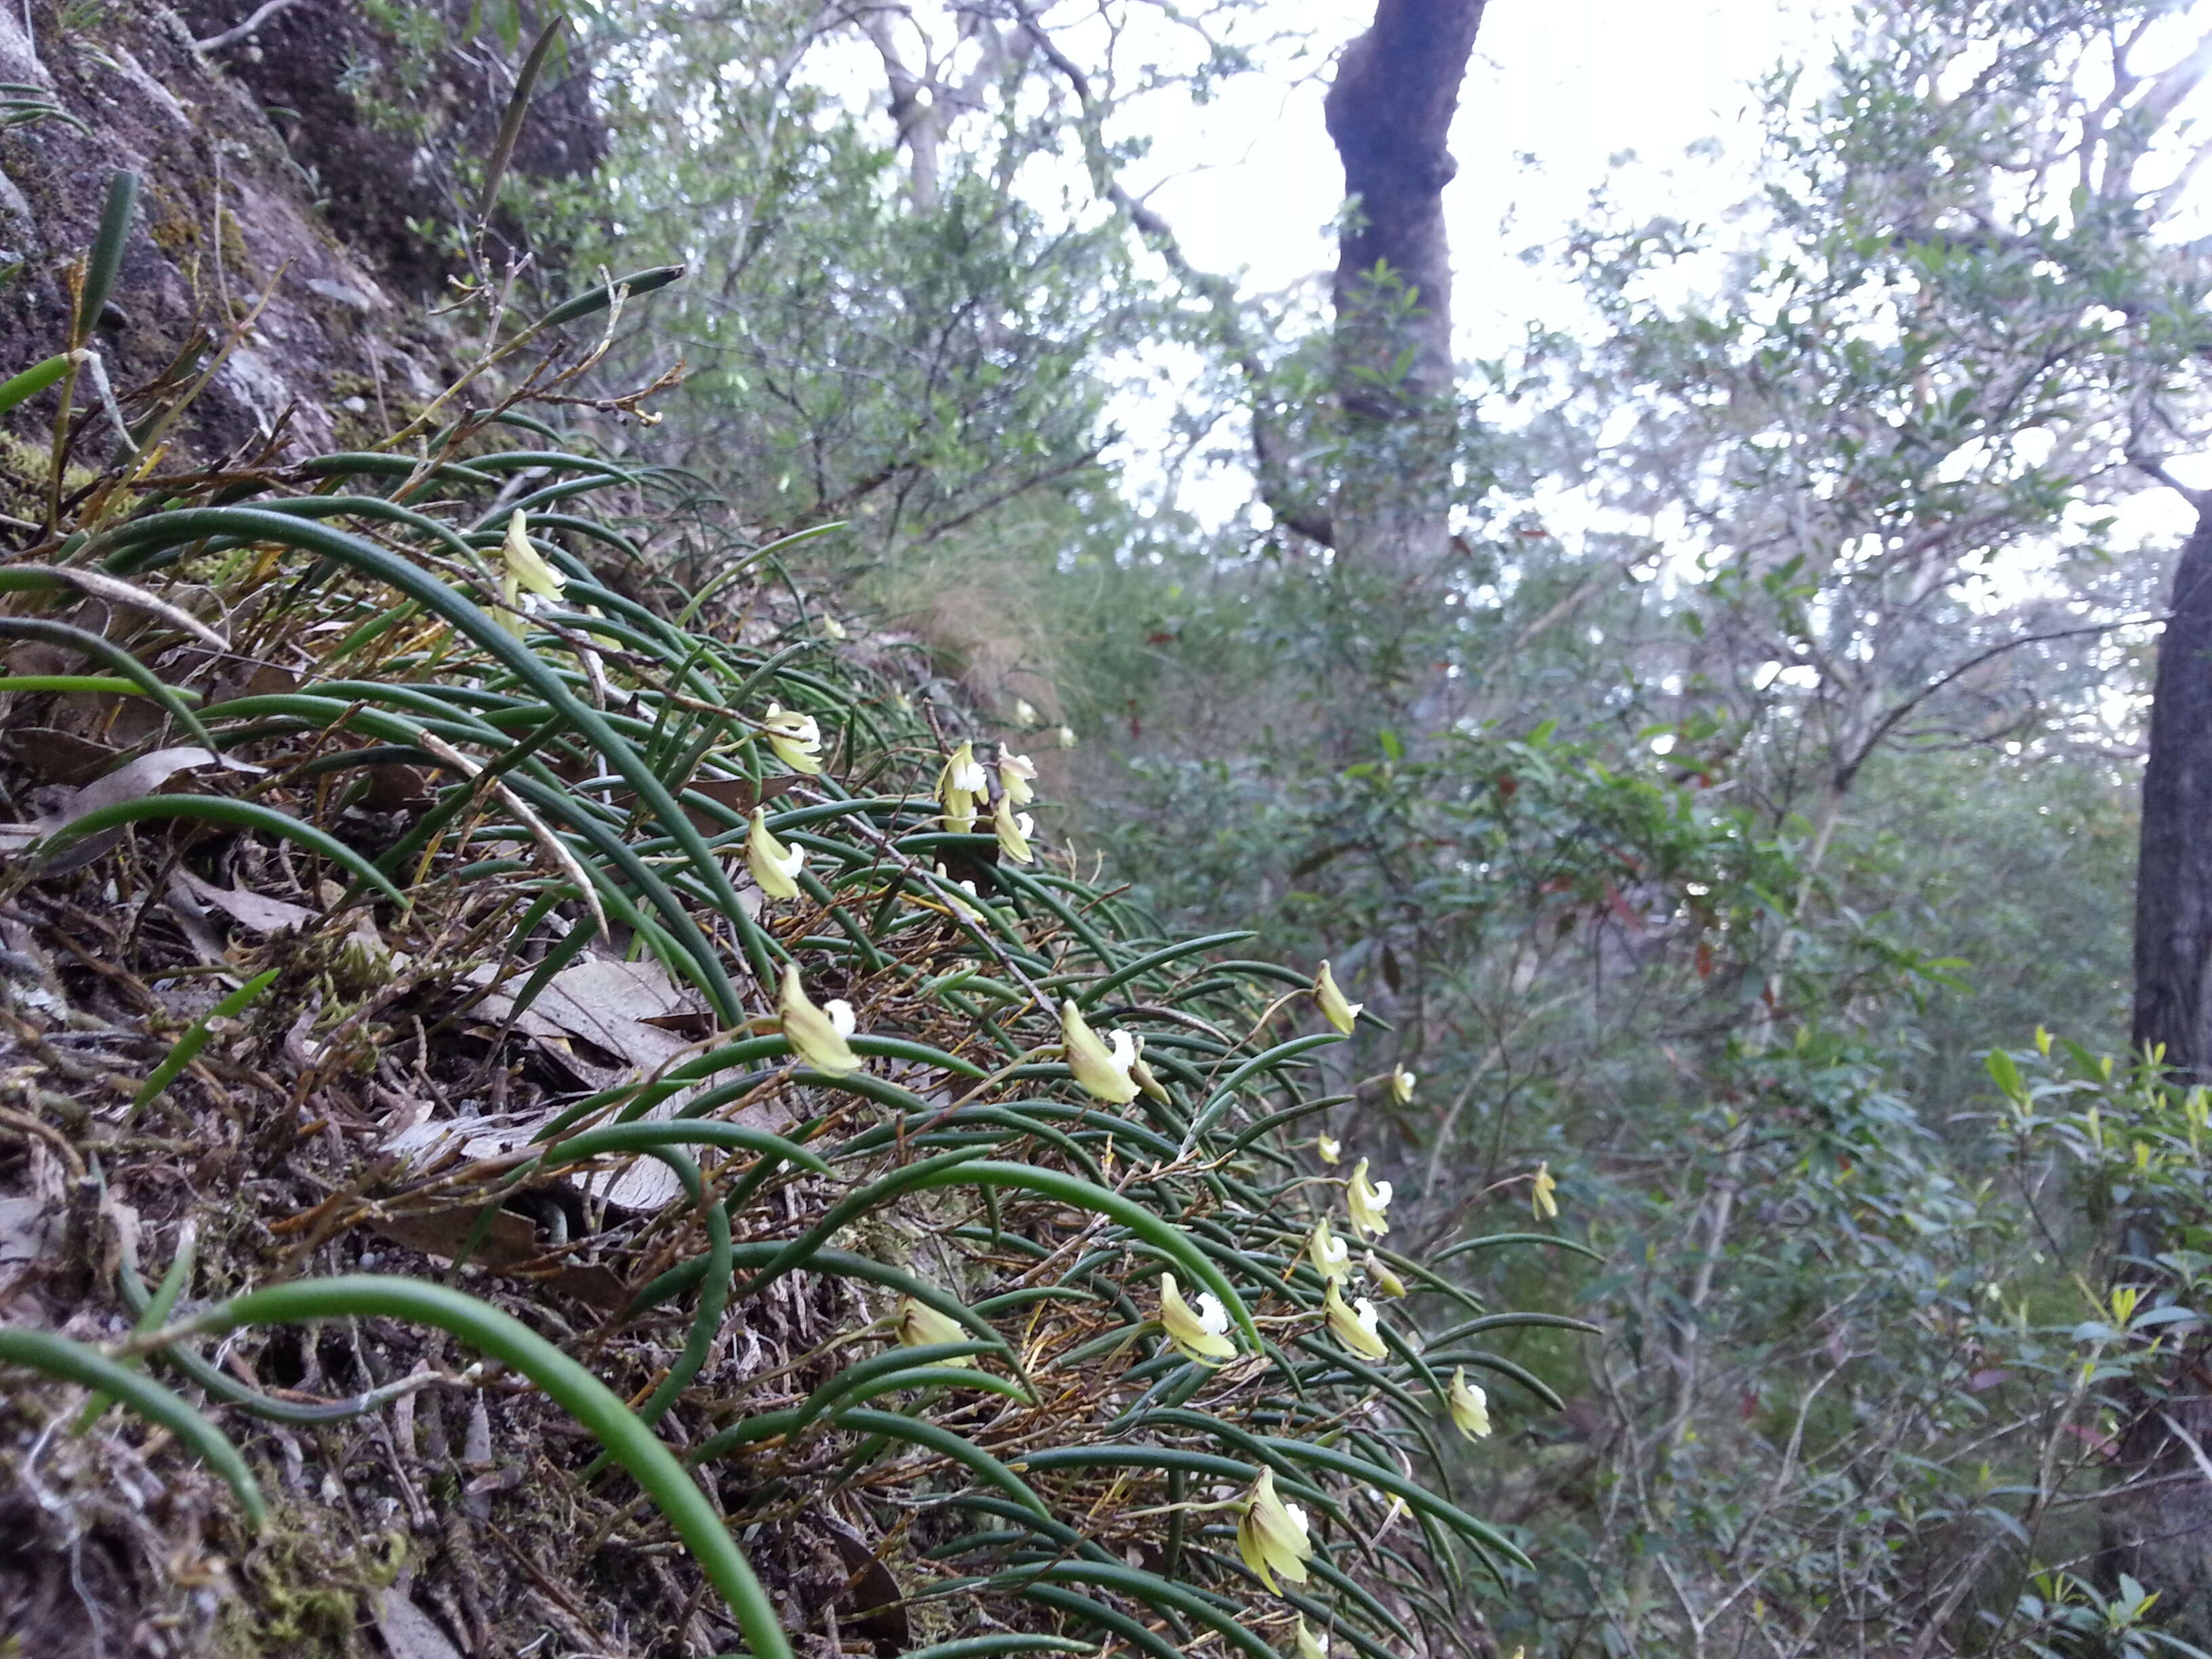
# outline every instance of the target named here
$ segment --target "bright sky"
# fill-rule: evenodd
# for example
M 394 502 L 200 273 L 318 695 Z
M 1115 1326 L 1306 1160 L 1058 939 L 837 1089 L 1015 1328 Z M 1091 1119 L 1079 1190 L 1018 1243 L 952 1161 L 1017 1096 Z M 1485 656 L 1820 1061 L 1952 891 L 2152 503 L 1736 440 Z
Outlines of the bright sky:
M 1455 275 L 1455 318 L 1462 360 L 1500 355 L 1534 322 L 1572 330 L 1583 315 L 1567 273 L 1553 258 L 1523 259 L 1528 250 L 1553 247 L 1602 185 L 1621 214 L 1713 221 L 1749 194 L 1759 135 L 1749 84 L 1787 58 L 1819 75 L 1849 0 L 1488 0 L 1451 142 L 1460 173 L 1445 194 Z M 1368 26 L 1375 0 L 1267 0 L 1255 15 L 1262 27 L 1309 33 L 1317 54 L 1305 79 L 1289 82 L 1278 64 L 1231 80 L 1205 107 L 1164 94 L 1142 110 L 1152 151 L 1122 176 L 1173 227 L 1186 253 L 1204 270 L 1241 274 L 1247 293 L 1273 295 L 1309 282 L 1321 301 L 1336 252 L 1328 228 L 1340 204 L 1342 174 L 1322 118 L 1329 54 Z M 1134 388 L 1115 416 L 1127 435 L 1121 459 L 1139 475 L 1164 439 L 1169 410 Z M 881 68 L 866 43 L 850 37 L 823 55 L 827 83 L 872 100 L 881 98 Z M 2129 504 L 2130 528 L 2160 537 L 2186 532 L 2190 512 L 2172 492 L 2152 490 Z M 1182 503 L 1208 518 L 1226 518 L 1249 497 L 1247 480 L 1186 477 Z M 2171 55 L 2148 41 L 2137 67 L 2157 69 L 2187 49 L 2196 6 L 2170 19 Z M 1126 52 L 1175 58 L 1176 29 L 1146 40 L 1139 7 L 1121 43 Z M 2175 467 L 2192 482 L 2212 483 L 2212 456 Z M 1073 173 L 1058 185 L 1085 189 Z
M 1747 195 L 1759 137 L 1750 84 L 1786 57 L 1818 72 L 1846 7 L 1831 0 L 1489 0 L 1451 141 L 1460 172 L 1445 195 L 1455 276 L 1455 323 L 1462 360 L 1498 355 L 1534 321 L 1572 328 L 1580 313 L 1565 270 L 1553 260 L 1525 261 L 1523 251 L 1557 241 L 1604 185 L 1624 213 L 1713 220 Z M 1205 269 L 1245 272 L 1248 292 L 1274 293 L 1306 279 L 1325 284 L 1335 252 L 1328 228 L 1339 206 L 1343 177 L 1322 124 L 1326 70 L 1288 88 L 1266 75 L 1236 81 L 1209 109 L 1159 110 L 1150 173 L 1130 177 L 1176 228 L 1187 252 Z M 1310 28 L 1324 52 L 1361 33 L 1371 17 L 1373 0 L 1277 0 L 1269 21 Z M 2194 514 L 2172 492 L 2149 489 L 2123 507 L 2125 532 L 2160 539 L 2186 535 Z M 2194 35 L 2201 5 L 2172 17 L 2141 53 L 2137 66 L 2156 70 L 2182 53 Z M 1207 516 L 1232 510 L 1237 483 L 1221 477 L 1183 501 Z M 2174 470 L 2190 483 L 2212 485 L 2212 457 L 2175 458 Z M 1555 528 L 1580 516 L 1547 507 Z M 1145 417 L 1127 422 L 1139 447 Z M 2204 88 L 2191 102 L 2212 104 Z
M 1455 309 L 1462 356 L 1489 355 L 1561 302 L 1561 273 L 1522 264 L 1522 248 L 1558 236 L 1607 178 L 1611 158 L 1632 151 L 1641 164 L 1620 179 L 1627 204 L 1644 211 L 1719 212 L 1739 193 L 1754 142 L 1744 85 L 1820 32 L 1816 8 L 1744 0 L 1490 0 L 1452 139 L 1461 172 L 1446 195 L 1457 283 Z M 1247 269 L 1252 289 L 1271 292 L 1333 266 L 1335 251 L 1326 230 L 1340 204 L 1342 174 L 1323 126 L 1320 80 L 1286 89 L 1255 76 L 1237 83 L 1211 109 L 1193 113 L 1191 131 L 1156 137 L 1155 165 L 1204 158 L 1207 169 L 1169 179 L 1152 198 L 1197 261 L 1211 270 Z M 1372 16 L 1371 0 L 1293 0 L 1281 9 L 1332 44 L 1355 37 Z M 1712 138 L 1723 144 L 1723 164 L 1683 160 L 1687 146 Z
M 1558 240 L 1604 185 L 1628 212 L 1711 217 L 1744 196 L 1758 140 L 1747 87 L 1788 51 L 1805 53 L 1820 36 L 1824 5 L 1749 0 L 1489 0 L 1451 140 L 1460 173 L 1445 194 L 1455 270 L 1454 319 L 1462 360 L 1501 355 L 1534 322 L 1571 328 L 1580 315 L 1580 299 L 1555 260 L 1526 261 L 1524 251 Z M 1336 254 L 1330 226 L 1341 204 L 1342 174 L 1322 114 L 1329 53 L 1367 27 L 1374 0 L 1278 0 L 1266 13 L 1270 25 L 1309 30 L 1322 56 L 1318 71 L 1290 86 L 1274 74 L 1242 76 L 1204 109 L 1163 100 L 1151 107 L 1152 154 L 1127 179 L 1173 227 L 1187 254 L 1204 270 L 1243 274 L 1247 292 L 1273 295 L 1309 282 L 1322 305 Z M 1227 520 L 1249 501 L 1249 483 L 1240 474 L 1185 475 L 1178 499 L 1209 522 Z M 1115 419 L 1129 436 L 1122 459 L 1141 477 L 1146 451 L 1164 439 L 1169 409 L 1139 401 L 1116 408 Z M 1541 504 L 1557 529 L 1585 515 L 1562 501 Z M 1688 157 L 1692 144 L 1719 153 Z

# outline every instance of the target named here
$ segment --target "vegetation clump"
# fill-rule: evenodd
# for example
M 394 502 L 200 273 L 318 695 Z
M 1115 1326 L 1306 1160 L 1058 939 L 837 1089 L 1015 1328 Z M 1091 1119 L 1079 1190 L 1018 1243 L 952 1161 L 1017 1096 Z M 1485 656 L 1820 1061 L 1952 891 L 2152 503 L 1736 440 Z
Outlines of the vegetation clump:
M 1518 1543 L 1452 1499 L 1440 1432 L 1471 1422 L 1470 1369 L 1540 1404 L 1550 1389 L 1493 1349 L 1494 1332 L 1559 1317 L 1495 1310 L 1470 1281 L 1387 1246 L 1389 1188 L 1312 1157 L 1318 1054 L 1352 1021 L 1332 981 L 1232 953 L 1246 934 L 1174 935 L 1075 869 L 1026 813 L 1039 769 L 955 706 L 847 659 L 792 597 L 779 546 L 734 547 L 684 474 L 605 459 L 529 410 L 570 402 L 617 317 L 672 271 L 593 286 L 533 323 L 503 322 L 462 382 L 371 449 L 175 468 L 149 444 L 64 492 L 0 568 L 10 724 L 62 734 L 74 784 L 16 773 L 3 899 L 24 976 L 9 983 L 10 1027 L 69 1129 L 10 1112 L 33 1188 L 57 1162 L 90 1209 L 0 1333 L 26 1485 L 80 1433 L 125 1460 L 149 1418 L 179 1443 L 143 1451 L 169 1478 L 196 1452 L 231 1493 L 193 1550 L 237 1558 L 252 1628 L 290 1650 L 411 1615 L 324 1576 L 302 1588 L 272 1484 L 403 1540 L 398 1593 L 471 1644 L 783 1654 L 813 1638 L 950 1658 L 1116 1645 L 1166 1657 L 1201 1639 L 1266 1659 L 1340 1642 L 1365 1655 L 1418 1652 L 1458 1626 L 1469 1584 L 1526 1568 Z M 58 455 L 79 450 L 69 355 L 33 396 L 60 398 Z M 1316 1250 L 1331 1221 L 1368 1244 L 1361 1264 Z M 82 1548 L 65 1503 L 38 1532 L 44 1550 Z M 23 1370 L 112 1395 L 106 1415 Z M 97 312 L 106 242 L 82 278 L 82 310 Z

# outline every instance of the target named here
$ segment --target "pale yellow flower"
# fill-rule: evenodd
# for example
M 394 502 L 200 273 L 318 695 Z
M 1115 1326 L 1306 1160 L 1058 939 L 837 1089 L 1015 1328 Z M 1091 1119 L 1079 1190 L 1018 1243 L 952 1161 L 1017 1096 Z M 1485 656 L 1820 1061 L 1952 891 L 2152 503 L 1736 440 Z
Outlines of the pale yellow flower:
M 518 508 L 510 516 L 502 550 L 506 572 L 521 591 L 557 601 L 563 596 L 567 577 L 538 553 L 529 538 L 526 512 Z
M 901 1295 L 896 1308 L 895 1328 L 898 1344 L 909 1347 L 960 1342 L 969 1340 L 969 1332 L 957 1322 L 908 1295 Z M 938 1362 L 953 1366 L 972 1366 L 973 1358 L 965 1356 Z
M 1533 1212 L 1539 1219 L 1555 1219 L 1559 1213 L 1555 1196 L 1557 1183 L 1550 1173 L 1547 1161 L 1540 1164 L 1532 1183 L 1531 1196 Z
M 1316 1141 L 1316 1151 L 1321 1160 L 1326 1165 L 1334 1166 L 1340 1161 L 1340 1142 L 1335 1138 L 1323 1133 L 1318 1135 Z
M 1275 1572 L 1292 1583 L 1304 1584 L 1308 1578 L 1306 1562 L 1313 1553 L 1306 1517 L 1300 1505 L 1284 1503 L 1275 1493 L 1273 1471 L 1263 1466 L 1244 1503 L 1237 1529 L 1237 1547 L 1245 1564 L 1256 1573 L 1271 1593 L 1276 1592 Z
M 822 742 L 818 724 L 813 717 L 784 708 L 771 702 L 763 722 L 763 733 L 775 755 L 795 772 L 809 775 L 818 775 L 822 769 L 820 759 Z
M 842 641 L 848 638 L 848 632 L 835 617 L 825 614 L 818 619 L 819 630 L 823 637 L 832 641 Z
M 1325 1281 L 1334 1283 L 1348 1279 L 1352 1270 L 1349 1264 L 1349 1246 L 1345 1241 L 1334 1236 L 1327 1218 L 1323 1217 L 1318 1220 L 1309 1242 L 1308 1255 L 1311 1265 Z
M 806 1062 L 823 1072 L 838 1076 L 859 1069 L 862 1062 L 845 1042 L 854 1030 L 854 1017 L 848 1002 L 835 999 L 819 1008 L 805 995 L 796 963 L 787 965 L 779 1008 L 783 1033 L 793 1050 Z
M 1448 1406 L 1451 1419 L 1462 1435 L 1471 1440 L 1492 1436 L 1492 1427 L 1487 1408 L 1486 1395 L 1480 1386 L 1467 1382 L 1463 1366 L 1455 1369 L 1448 1396 Z
M 1389 1079 L 1390 1092 L 1399 1104 L 1408 1104 L 1413 1101 L 1417 1079 L 1416 1074 L 1401 1066 L 1395 1067 Z
M 966 834 L 974 829 L 975 800 L 987 788 L 984 770 L 974 757 L 972 741 L 963 741 L 952 751 L 941 771 L 938 788 L 942 820 L 946 831 Z
M 1394 1271 L 1370 1249 L 1366 1254 L 1364 1264 L 1366 1273 L 1382 1294 L 1394 1297 L 1404 1297 L 1407 1293 L 1406 1286 Z
M 1025 727 L 1036 726 L 1039 718 L 1036 709 L 1024 699 L 1016 698 L 1014 704 L 1015 722 Z
M 1295 1634 L 1295 1648 L 1299 1659 L 1328 1659 L 1329 1640 L 1326 1634 L 1317 1636 L 1310 1631 L 1301 1615 L 1297 1621 Z
M 510 517 L 503 545 L 500 595 L 501 602 L 500 619 L 503 626 L 518 639 L 525 636 L 526 627 L 522 596 L 526 592 L 557 601 L 563 596 L 566 575 L 540 556 L 529 539 L 526 511 L 517 508 Z
M 805 849 L 783 844 L 766 827 L 764 807 L 754 807 L 746 842 L 747 866 L 762 891 L 772 898 L 787 899 L 797 896 L 800 891 L 794 878 L 805 864 Z
M 1371 1301 L 1362 1297 L 1353 1304 L 1346 1304 L 1334 1282 L 1330 1282 L 1325 1297 L 1324 1311 L 1329 1329 L 1346 1348 L 1364 1358 L 1379 1360 L 1389 1358 L 1389 1350 L 1379 1334 L 1378 1318 Z
M 1334 978 L 1329 962 L 1323 960 L 1313 988 L 1322 1012 L 1334 1028 L 1341 1033 L 1349 1034 L 1353 1030 L 1356 1019 L 1364 1005 L 1347 1002 Z
M 1066 725 L 1062 725 L 1057 728 L 1055 735 L 1057 745 L 1063 749 L 1071 749 L 1077 744 L 1077 738 L 1072 728 Z
M 1228 1315 L 1216 1296 L 1201 1291 L 1196 1311 L 1182 1297 L 1174 1275 L 1163 1273 L 1160 1281 L 1161 1326 L 1177 1349 L 1188 1358 L 1203 1363 L 1218 1363 L 1235 1357 L 1237 1349 L 1227 1334 Z
M 994 810 L 994 824 L 1002 856 L 1021 864 L 1032 863 L 1035 858 L 1028 839 L 1033 829 L 1033 820 L 1029 813 L 1016 813 L 1012 796 L 1002 793 Z
M 1364 1158 L 1356 1164 L 1346 1189 L 1347 1205 L 1354 1228 L 1365 1238 L 1386 1236 L 1389 1230 L 1384 1213 L 1392 1200 L 1394 1188 L 1391 1182 L 1370 1182 L 1367 1174 L 1369 1161 Z
M 1109 1033 L 1110 1048 L 1090 1028 L 1073 1000 L 1064 1002 L 1062 1011 L 1062 1045 L 1066 1060 L 1079 1085 L 1092 1097 L 1115 1103 L 1126 1103 L 1135 1097 L 1139 1086 L 1130 1075 L 1137 1057 L 1134 1042 L 1127 1031 L 1117 1029 Z
M 1002 793 L 1017 808 L 1029 805 L 1035 797 L 1031 785 L 1037 774 L 1035 765 L 1029 757 L 1011 753 L 1002 746 L 999 753 L 997 765 Z

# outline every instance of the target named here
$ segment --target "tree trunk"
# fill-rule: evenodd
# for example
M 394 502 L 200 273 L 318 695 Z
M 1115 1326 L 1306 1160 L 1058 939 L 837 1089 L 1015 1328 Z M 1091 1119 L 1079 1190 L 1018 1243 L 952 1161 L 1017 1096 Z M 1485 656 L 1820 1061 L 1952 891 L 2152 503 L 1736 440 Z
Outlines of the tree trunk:
M 2165 1065 L 2177 1084 L 2190 1085 L 2212 1080 L 2212 501 L 2198 501 L 2199 520 L 2175 570 L 2169 617 L 2159 648 L 2142 797 L 2136 918 L 2133 1042 L 2137 1050 L 2163 1046 Z
M 2199 519 L 2175 569 L 2168 620 L 2159 646 L 2142 795 L 2136 916 L 2134 1047 L 2160 1050 L 2170 1080 L 2184 1088 L 2212 1080 L 2212 494 L 2189 494 Z M 2112 1499 L 2100 1513 L 2100 1576 L 2111 1585 L 2124 1571 L 2160 1593 L 2164 1626 L 2192 1643 L 2212 1641 L 2212 1485 L 2185 1480 Z M 2151 1387 L 2130 1382 L 2120 1391 L 2129 1413 L 2113 1474 L 2134 1480 L 2188 1473 L 2212 1438 L 2212 1402 L 2202 1383 L 2207 1344 L 2191 1338 L 2175 1349 Z M 2140 1265 L 2171 1246 L 2166 1218 L 2143 1207 L 2131 1207 L 2122 1215 L 2124 1263 L 2116 1272 L 2120 1283 L 2142 1283 L 2149 1270 Z
M 1371 27 L 1344 51 L 1325 104 L 1326 125 L 1344 166 L 1349 210 L 1334 285 L 1338 396 L 1347 422 L 1346 469 L 1333 514 L 1335 547 L 1411 578 L 1437 568 L 1447 550 L 1453 453 L 1456 439 L 1451 329 L 1451 268 L 1441 193 L 1457 169 L 1447 145 L 1460 88 L 1484 9 L 1484 0 L 1379 0 Z

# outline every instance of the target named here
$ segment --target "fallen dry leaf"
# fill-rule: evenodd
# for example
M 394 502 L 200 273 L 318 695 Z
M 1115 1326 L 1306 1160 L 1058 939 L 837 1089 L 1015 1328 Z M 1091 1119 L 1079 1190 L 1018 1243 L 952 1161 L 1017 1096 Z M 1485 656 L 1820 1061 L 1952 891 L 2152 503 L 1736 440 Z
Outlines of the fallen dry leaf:
M 11 728 L 8 740 L 12 755 L 41 782 L 75 787 L 91 782 L 114 764 L 122 752 L 118 748 L 54 726 Z
M 150 751 L 80 787 L 32 823 L 0 826 L 0 847 L 23 843 L 52 835 L 101 808 L 158 793 L 179 773 L 212 766 L 257 775 L 265 769 L 226 757 L 198 745 L 181 745 Z
M 461 1654 L 433 1619 L 397 1587 L 387 1587 L 377 1592 L 376 1615 L 379 1632 L 392 1659 L 462 1659 Z
M 532 1037 L 567 1037 L 582 1041 L 632 1067 L 651 1070 L 692 1046 L 684 1037 L 647 1021 L 702 1014 L 691 993 L 677 985 L 656 960 L 632 962 L 586 955 L 556 975 L 515 1021 L 515 1029 Z M 487 994 L 479 1009 L 490 1020 L 506 1020 L 514 1011 L 514 995 L 504 988 Z M 492 971 L 487 964 L 471 975 L 472 983 L 486 983 Z M 509 981 L 519 992 L 521 979 Z
M 300 905 L 235 889 L 220 887 L 181 867 L 174 872 L 173 880 L 203 904 L 214 907 L 247 929 L 266 934 L 289 928 L 302 928 L 319 920 L 317 913 Z

